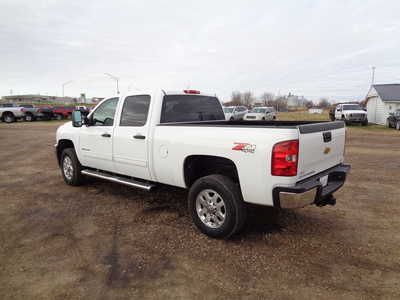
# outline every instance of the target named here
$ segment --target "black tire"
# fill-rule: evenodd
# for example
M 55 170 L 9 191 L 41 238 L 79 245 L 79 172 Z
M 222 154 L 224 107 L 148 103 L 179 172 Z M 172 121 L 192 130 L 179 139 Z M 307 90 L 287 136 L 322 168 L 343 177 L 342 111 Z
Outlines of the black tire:
M 60 120 L 59 121 L 64 119 L 63 115 L 61 114 L 56 114 L 56 120 Z
M 60 166 L 62 175 L 66 183 L 73 186 L 77 186 L 82 185 L 85 181 L 85 176 L 81 174 L 82 167 L 77 157 L 74 149 L 72 148 L 66 148 L 68 149 L 64 149 L 61 155 Z M 68 158 L 70 159 L 72 170 L 71 172 L 67 174 L 67 172 L 65 168 L 64 167 L 67 162 Z
M 6 123 L 12 123 L 16 121 L 16 119 L 13 113 L 8 112 L 8 113 L 3 114 L 3 121 Z
M 273 120 L 276 120 L 276 116 L 273 116 Z
M 35 120 L 35 119 L 32 113 L 26 113 L 25 117 L 24 118 L 26 122 L 31 122 Z
M 368 120 L 367 119 L 365 120 L 361 123 L 363 127 L 364 126 L 368 126 Z
M 243 226 L 246 219 L 247 212 L 245 202 L 244 204 L 239 186 L 230 178 L 222 175 L 210 175 L 198 179 L 190 188 L 188 199 L 188 207 L 194 223 L 201 232 L 213 238 L 228 238 L 238 232 Z M 200 197 L 201 193 L 207 191 L 214 191 L 220 195 L 222 202 L 223 200 L 225 214 L 223 223 L 217 228 L 213 228 L 207 225 L 201 220 L 197 211 L 196 204 L 197 198 Z
M 261 119 L 265 121 L 265 117 L 264 117 Z

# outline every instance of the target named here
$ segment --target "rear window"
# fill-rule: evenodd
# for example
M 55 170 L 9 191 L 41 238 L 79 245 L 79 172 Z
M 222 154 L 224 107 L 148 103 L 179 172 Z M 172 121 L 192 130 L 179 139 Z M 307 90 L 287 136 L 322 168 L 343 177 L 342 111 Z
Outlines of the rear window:
M 161 123 L 179 122 L 205 121 L 214 120 L 225 120 L 225 116 L 220 103 L 216 97 L 193 95 L 165 95 L 163 101 L 161 119 Z

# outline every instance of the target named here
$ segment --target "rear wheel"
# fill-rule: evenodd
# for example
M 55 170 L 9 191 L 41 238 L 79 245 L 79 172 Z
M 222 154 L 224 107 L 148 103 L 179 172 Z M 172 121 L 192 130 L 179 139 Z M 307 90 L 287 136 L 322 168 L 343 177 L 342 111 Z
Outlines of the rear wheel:
M 79 161 L 73 148 L 68 148 L 63 150 L 61 157 L 60 165 L 63 178 L 66 183 L 73 186 L 78 186 L 84 183 L 85 176 L 81 174 L 82 167 Z
M 361 123 L 362 125 L 363 126 L 368 126 L 368 120 L 366 119 Z
M 238 232 L 242 227 L 246 218 L 246 207 L 243 201 L 240 189 L 236 183 L 228 177 L 221 175 L 210 175 L 198 179 L 190 188 L 188 200 L 189 211 L 192 217 L 194 223 L 201 232 L 213 238 L 227 238 Z
M 61 114 L 57 114 L 56 117 L 57 120 L 62 120 L 63 119 L 63 115 Z

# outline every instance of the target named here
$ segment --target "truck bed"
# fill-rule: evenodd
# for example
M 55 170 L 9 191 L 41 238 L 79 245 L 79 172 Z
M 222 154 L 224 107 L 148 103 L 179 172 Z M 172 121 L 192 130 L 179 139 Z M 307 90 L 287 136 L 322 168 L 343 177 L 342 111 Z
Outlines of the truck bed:
M 332 130 L 344 127 L 344 122 L 340 121 L 275 121 L 257 121 L 235 120 L 218 120 L 216 121 L 209 121 L 187 122 L 180 122 L 162 123 L 157 126 L 183 126 L 206 127 L 233 127 L 266 128 L 285 128 L 289 129 L 298 128 L 301 134 L 309 133 Z

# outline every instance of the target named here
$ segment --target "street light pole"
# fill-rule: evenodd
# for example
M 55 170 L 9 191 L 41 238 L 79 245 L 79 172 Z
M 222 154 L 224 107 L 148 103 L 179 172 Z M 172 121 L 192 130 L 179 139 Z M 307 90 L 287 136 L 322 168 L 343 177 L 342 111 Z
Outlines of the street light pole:
M 68 81 L 62 84 L 62 97 L 64 97 L 64 89 L 65 85 L 66 85 L 73 82 L 71 79 L 70 81 Z
M 109 73 L 103 73 L 108 76 L 115 81 L 116 81 L 116 84 L 117 94 L 121 93 L 119 91 L 119 78 Z

